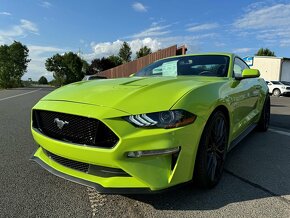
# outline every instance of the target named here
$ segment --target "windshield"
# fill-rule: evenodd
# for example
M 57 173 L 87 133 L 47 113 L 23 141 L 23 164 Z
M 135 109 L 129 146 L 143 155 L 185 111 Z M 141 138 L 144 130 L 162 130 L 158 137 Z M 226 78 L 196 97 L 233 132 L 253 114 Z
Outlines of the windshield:
M 281 81 L 282 84 L 287 85 L 289 86 L 290 84 L 290 82 L 285 81 Z
M 282 85 L 284 84 L 278 81 L 271 81 L 273 84 L 278 85 Z
M 155 76 L 194 76 L 198 75 L 203 76 L 226 77 L 228 73 L 229 63 L 229 57 L 221 55 L 199 55 L 195 56 L 183 56 L 171 58 L 166 59 L 157 61 L 147 66 L 134 75 L 137 76 L 142 77 Z

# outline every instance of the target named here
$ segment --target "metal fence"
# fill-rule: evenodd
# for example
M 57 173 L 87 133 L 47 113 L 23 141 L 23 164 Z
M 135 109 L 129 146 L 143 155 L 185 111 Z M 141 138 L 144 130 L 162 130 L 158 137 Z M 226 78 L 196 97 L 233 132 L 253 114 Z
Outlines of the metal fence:
M 177 45 L 175 45 L 158 51 L 130 62 L 124 64 L 98 73 L 99 76 L 104 76 L 108 78 L 127 77 L 132 74 L 137 72 L 144 67 L 149 64 L 157 60 L 168 57 L 177 55 L 181 55 L 186 53 L 186 48 L 185 46 L 181 46 L 181 47 L 177 49 Z

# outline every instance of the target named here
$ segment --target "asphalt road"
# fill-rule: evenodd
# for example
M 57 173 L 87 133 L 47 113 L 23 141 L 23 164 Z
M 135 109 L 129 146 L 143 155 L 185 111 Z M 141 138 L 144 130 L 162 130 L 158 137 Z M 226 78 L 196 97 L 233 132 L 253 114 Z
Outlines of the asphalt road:
M 36 145 L 33 140 L 30 131 L 30 112 L 33 105 L 41 98 L 51 91 L 50 89 L 15 89 L 13 90 L 4 90 L 0 91 L 0 185 L 0 217 L 90 217 L 92 213 L 86 188 L 81 186 L 64 180 L 54 176 L 42 169 L 36 164 L 28 159 L 36 149 Z
M 33 105 L 43 96 L 50 92 L 50 89 L 44 88 L 40 89 L 17 89 L 0 91 L 0 203 L 0 217 L 132 217 L 276 217 L 283 218 L 290 217 L 290 98 L 283 97 L 279 98 L 271 98 L 272 104 L 272 117 L 270 130 L 265 133 L 253 132 L 228 154 L 225 172 L 221 181 L 218 186 L 211 190 L 206 191 L 197 189 L 189 185 L 177 190 L 161 194 L 149 195 L 100 195 L 92 189 L 61 179 L 47 172 L 29 159 L 36 148 L 35 144 L 30 133 L 30 111 Z

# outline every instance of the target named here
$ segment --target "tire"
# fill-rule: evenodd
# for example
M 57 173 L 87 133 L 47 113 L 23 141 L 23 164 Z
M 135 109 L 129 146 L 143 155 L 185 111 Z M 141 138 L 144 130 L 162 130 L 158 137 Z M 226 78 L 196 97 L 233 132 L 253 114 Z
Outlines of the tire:
M 213 188 L 218 183 L 221 178 L 225 161 L 226 156 L 229 133 L 229 124 L 227 119 L 225 115 L 220 111 L 215 111 L 210 117 L 206 125 L 202 134 L 199 146 L 195 163 L 194 176 L 194 183 L 198 186 L 206 189 Z
M 257 128 L 260 131 L 264 131 L 264 132 L 268 130 L 269 126 L 270 118 L 270 98 L 268 94 L 265 99 L 264 105 L 262 110 L 260 118 L 258 123 Z
M 276 89 L 273 90 L 273 95 L 277 97 L 279 97 L 281 95 L 281 91 L 280 90 L 276 88 Z

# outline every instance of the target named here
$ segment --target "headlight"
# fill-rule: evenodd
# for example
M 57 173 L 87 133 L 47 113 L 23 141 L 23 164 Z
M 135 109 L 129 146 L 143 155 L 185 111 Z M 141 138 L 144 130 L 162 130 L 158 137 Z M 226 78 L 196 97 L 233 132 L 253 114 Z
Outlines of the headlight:
M 168 111 L 164 111 L 152 113 L 143 114 L 135 115 L 124 117 L 125 120 L 138 127 L 169 128 L 174 128 L 184 126 L 194 122 L 196 118 L 196 116 L 184 110 L 170 110 Z

